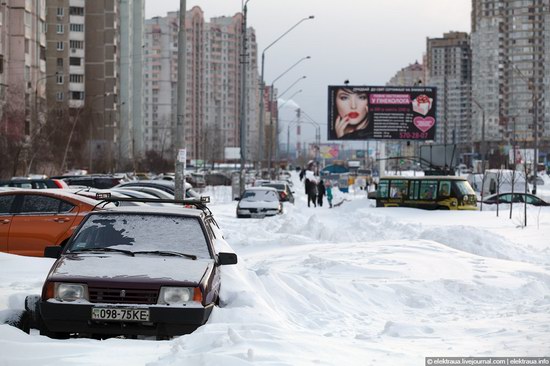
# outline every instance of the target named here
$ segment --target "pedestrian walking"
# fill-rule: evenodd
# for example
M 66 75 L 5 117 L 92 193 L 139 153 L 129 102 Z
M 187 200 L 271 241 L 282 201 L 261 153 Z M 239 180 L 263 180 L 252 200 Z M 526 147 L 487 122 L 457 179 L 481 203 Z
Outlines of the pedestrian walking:
M 321 178 L 317 186 L 317 202 L 320 207 L 322 207 L 323 203 L 323 198 L 325 195 L 326 191 L 325 187 L 324 182 Z
M 326 192 L 327 200 L 329 204 L 329 208 L 333 208 L 332 203 L 333 198 L 332 189 L 330 182 L 328 182 L 325 190 Z
M 312 202 L 315 208 L 316 206 L 317 187 L 317 183 L 313 177 L 309 178 L 306 178 L 305 182 L 306 188 L 306 192 L 308 199 L 308 206 L 309 208 Z

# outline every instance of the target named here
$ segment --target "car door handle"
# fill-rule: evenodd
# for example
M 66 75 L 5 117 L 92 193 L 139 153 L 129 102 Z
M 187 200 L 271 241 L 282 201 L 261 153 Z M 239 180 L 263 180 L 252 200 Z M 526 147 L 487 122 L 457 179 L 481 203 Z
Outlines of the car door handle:
M 11 220 L 7 219 L 4 219 L 0 221 L 1 224 L 9 224 Z
M 70 220 L 66 218 L 56 218 L 52 220 L 55 222 L 62 223 L 64 223 Z

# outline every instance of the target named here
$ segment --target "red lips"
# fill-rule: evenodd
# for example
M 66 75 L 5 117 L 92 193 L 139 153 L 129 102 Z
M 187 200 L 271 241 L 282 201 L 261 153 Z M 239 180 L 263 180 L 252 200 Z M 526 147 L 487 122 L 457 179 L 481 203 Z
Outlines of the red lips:
M 359 114 L 358 112 L 350 112 L 349 114 L 348 112 L 348 117 L 352 119 L 356 118 L 360 115 Z

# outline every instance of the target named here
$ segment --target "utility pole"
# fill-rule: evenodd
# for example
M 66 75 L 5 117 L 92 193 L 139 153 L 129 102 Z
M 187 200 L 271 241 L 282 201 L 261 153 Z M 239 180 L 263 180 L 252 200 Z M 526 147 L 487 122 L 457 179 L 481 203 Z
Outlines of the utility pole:
M 186 152 L 182 155 L 179 154 L 179 150 L 185 149 L 185 96 L 185 90 L 186 54 L 186 36 L 185 28 L 186 6 L 186 0 L 180 0 L 179 22 L 178 39 L 178 76 L 177 95 L 178 99 L 177 103 L 176 126 L 176 148 L 178 149 L 178 157 L 175 164 L 175 199 L 180 200 L 185 197 L 185 167 L 186 161 L 181 161 L 180 157 L 185 156 L 186 160 Z
M 246 153 L 246 107 L 247 91 L 246 82 L 248 58 L 247 41 L 247 4 L 249 0 L 246 0 L 242 9 L 243 15 L 241 34 L 241 44 L 242 48 L 241 55 L 241 89 L 240 112 L 240 168 L 239 191 L 239 197 L 241 197 L 245 188 L 245 175 Z

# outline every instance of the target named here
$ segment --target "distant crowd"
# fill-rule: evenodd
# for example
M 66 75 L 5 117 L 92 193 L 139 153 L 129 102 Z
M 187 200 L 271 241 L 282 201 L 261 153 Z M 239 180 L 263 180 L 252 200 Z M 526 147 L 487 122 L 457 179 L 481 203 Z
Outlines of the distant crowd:
M 332 208 L 332 199 L 333 201 L 332 189 L 330 181 L 324 182 L 319 176 L 315 174 L 315 162 L 310 161 L 307 166 L 308 167 L 302 169 L 299 176 L 301 181 L 304 181 L 305 190 L 308 200 L 308 207 L 311 207 L 311 203 L 316 208 L 318 204 L 321 208 L 323 205 L 325 195 L 330 208 Z

